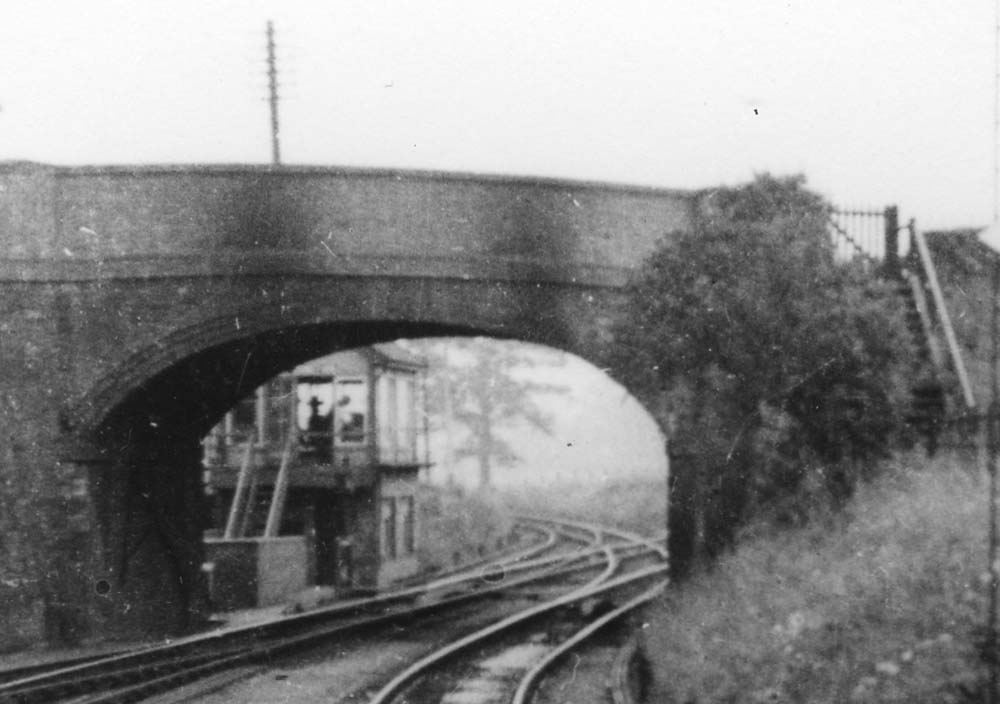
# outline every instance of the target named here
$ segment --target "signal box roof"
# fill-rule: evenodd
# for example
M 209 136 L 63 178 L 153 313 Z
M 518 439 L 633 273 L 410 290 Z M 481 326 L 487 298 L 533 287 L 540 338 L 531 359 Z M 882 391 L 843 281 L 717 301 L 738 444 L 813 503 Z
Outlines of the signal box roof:
M 341 374 L 362 374 L 368 364 L 379 367 L 391 367 L 412 370 L 418 370 L 427 368 L 427 362 L 420 356 L 395 343 L 381 343 L 369 347 L 335 353 L 309 361 L 295 368 L 294 372 L 295 376 L 323 376 Z
M 413 367 L 416 368 L 423 368 L 427 366 L 426 360 L 422 357 L 416 354 L 411 352 L 397 343 L 380 343 L 372 346 L 372 349 L 383 364 L 393 364 Z

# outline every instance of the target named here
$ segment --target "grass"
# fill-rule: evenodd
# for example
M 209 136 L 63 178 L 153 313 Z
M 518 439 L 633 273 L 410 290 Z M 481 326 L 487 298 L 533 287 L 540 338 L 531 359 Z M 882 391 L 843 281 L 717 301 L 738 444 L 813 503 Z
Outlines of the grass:
M 464 491 L 454 487 L 439 487 L 424 485 L 419 488 L 418 505 L 418 524 L 419 528 L 418 553 L 421 572 L 428 572 L 449 568 L 461 562 L 473 561 L 485 554 L 501 549 L 509 541 L 513 522 L 509 511 L 503 502 L 490 493 Z
M 973 462 L 944 459 L 931 463 L 915 456 L 896 462 L 879 482 L 862 487 L 844 514 L 818 519 L 805 529 L 780 533 L 760 526 L 712 568 L 676 587 L 647 614 L 643 646 L 653 672 L 653 689 L 649 701 L 691 704 L 713 702 L 979 702 L 985 673 L 977 647 L 986 613 L 986 484 Z
M 418 554 L 423 572 L 449 568 L 458 562 L 474 561 L 479 557 L 509 545 L 514 514 L 519 512 L 584 520 L 650 534 L 663 532 L 666 495 L 663 482 L 650 479 L 631 479 L 590 485 L 565 484 L 520 490 L 494 491 L 466 491 L 456 487 L 421 486 L 419 500 L 419 531 Z
M 555 484 L 540 488 L 528 488 L 521 490 L 508 490 L 505 496 L 513 511 L 587 521 L 650 535 L 661 533 L 665 530 L 666 489 L 664 480 L 652 478 L 632 478 L 596 484 Z

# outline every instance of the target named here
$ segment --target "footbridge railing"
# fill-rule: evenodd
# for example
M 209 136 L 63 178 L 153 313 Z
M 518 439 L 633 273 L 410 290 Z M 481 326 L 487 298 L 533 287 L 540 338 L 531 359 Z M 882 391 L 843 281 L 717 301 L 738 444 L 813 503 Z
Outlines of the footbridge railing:
M 830 209 L 829 228 L 837 261 L 862 260 L 882 269 L 887 276 L 893 278 L 899 274 L 901 260 L 909 253 L 911 243 L 907 233 L 900 230 L 897 206 L 889 206 L 881 210 L 871 209 L 848 209 L 834 208 Z
M 928 438 L 928 447 L 932 446 L 947 416 L 965 418 L 975 414 L 977 406 L 931 252 L 924 237 L 913 220 L 901 228 L 897 208 L 891 205 L 883 209 L 830 209 L 829 228 L 837 262 L 861 262 L 866 269 L 898 284 L 900 294 L 907 308 L 907 321 L 925 366 L 915 369 L 916 380 L 912 389 L 913 405 L 908 414 L 911 423 Z

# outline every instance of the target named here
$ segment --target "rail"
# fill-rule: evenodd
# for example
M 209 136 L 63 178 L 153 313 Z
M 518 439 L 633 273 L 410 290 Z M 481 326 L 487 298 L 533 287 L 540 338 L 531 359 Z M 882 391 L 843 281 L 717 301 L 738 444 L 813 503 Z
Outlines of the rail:
M 475 572 L 481 575 L 484 569 L 492 569 L 498 567 L 504 567 L 528 560 L 536 556 L 554 546 L 558 539 L 556 532 L 551 529 L 543 529 L 531 524 L 530 530 L 537 530 L 544 536 L 542 540 L 524 547 L 512 551 L 492 555 L 445 570 L 436 571 L 422 575 L 418 579 L 406 580 L 402 583 L 396 583 L 401 587 L 407 584 L 421 584 L 426 586 L 448 579 L 452 579 L 457 576 L 463 578 Z
M 596 586 L 578 589 L 571 593 L 510 616 L 488 627 L 464 637 L 427 656 L 407 668 L 395 677 L 373 696 L 368 704 L 389 704 L 406 686 L 430 667 L 437 665 L 447 659 L 500 633 L 562 607 L 610 592 L 623 586 L 654 577 L 666 575 L 667 565 L 656 565 L 637 570 L 629 574 Z
M 666 547 L 660 544 L 660 539 L 652 538 L 621 529 L 606 527 L 600 529 L 602 534 L 613 536 L 626 541 L 645 545 L 651 550 L 659 554 L 662 559 L 666 560 L 669 555 Z M 570 526 L 584 530 L 588 530 L 591 524 L 567 519 L 560 519 L 556 520 L 543 517 L 524 514 L 519 514 L 515 517 L 520 521 L 548 524 L 553 523 Z
M 660 595 L 666 587 L 667 582 L 662 582 L 594 621 L 552 650 L 522 678 L 510 704 L 528 704 L 531 695 L 543 674 L 547 671 L 560 659 L 597 632 Z

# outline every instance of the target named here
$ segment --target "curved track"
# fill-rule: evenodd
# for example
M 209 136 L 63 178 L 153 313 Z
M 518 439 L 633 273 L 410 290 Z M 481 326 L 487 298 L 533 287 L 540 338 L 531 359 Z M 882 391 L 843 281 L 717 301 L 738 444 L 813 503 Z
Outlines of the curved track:
M 431 702 L 461 695 L 464 686 L 474 691 L 489 690 L 491 702 L 500 700 L 500 690 L 513 681 L 508 670 L 499 675 L 464 680 L 442 673 L 446 664 L 449 670 L 466 673 L 487 670 L 496 670 L 498 661 L 510 661 L 512 652 L 524 674 L 514 680 L 516 687 L 503 697 L 519 704 L 526 704 L 539 681 L 560 659 L 598 632 L 659 594 L 666 584 L 666 563 L 635 570 L 616 579 L 610 579 L 621 566 L 620 553 L 639 554 L 654 552 L 660 560 L 665 560 L 665 548 L 643 537 L 577 522 L 565 522 L 562 527 L 593 533 L 595 541 L 613 537 L 617 542 L 600 546 L 605 556 L 605 569 L 584 586 L 453 641 L 407 667 L 379 690 L 369 704 L 388 704 L 397 700 Z M 621 606 L 593 620 L 551 648 L 538 644 L 539 634 L 527 634 L 525 628 L 549 620 L 542 628 L 557 632 L 566 628 L 557 616 L 570 613 L 569 607 L 579 607 L 611 596 L 630 593 L 652 580 L 657 583 Z M 533 665 L 524 661 L 524 653 L 533 659 Z M 549 522 L 534 516 L 531 521 Z M 467 653 L 478 648 L 479 652 L 471 656 Z
M 662 594 L 666 585 L 665 581 L 656 584 L 624 604 L 592 622 L 561 643 L 542 658 L 526 673 L 522 676 L 511 700 L 511 704 L 529 704 L 531 696 L 544 676 L 548 674 L 560 659 L 564 658 L 600 631 Z M 633 652 L 623 648 L 621 656 L 614 661 L 611 676 L 613 696 L 617 703 L 626 704 L 630 701 L 628 693 L 627 670 Z M 634 648 L 634 641 L 629 641 L 630 645 Z

